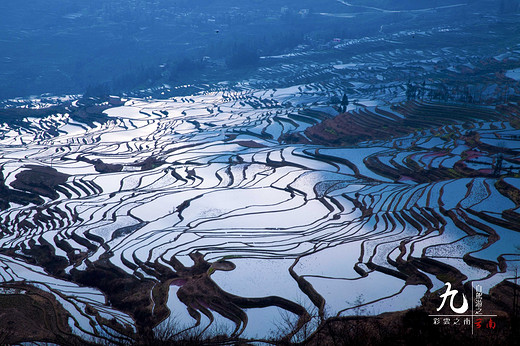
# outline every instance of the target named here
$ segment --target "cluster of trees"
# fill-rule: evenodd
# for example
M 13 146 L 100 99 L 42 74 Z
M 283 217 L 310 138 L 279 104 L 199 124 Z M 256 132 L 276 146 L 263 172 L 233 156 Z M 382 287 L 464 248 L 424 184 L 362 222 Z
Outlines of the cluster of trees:
M 409 81 L 406 86 L 406 96 L 407 100 L 418 99 L 423 99 L 425 95 L 426 91 L 426 84 L 424 80 L 421 85 L 415 84 L 413 84 Z

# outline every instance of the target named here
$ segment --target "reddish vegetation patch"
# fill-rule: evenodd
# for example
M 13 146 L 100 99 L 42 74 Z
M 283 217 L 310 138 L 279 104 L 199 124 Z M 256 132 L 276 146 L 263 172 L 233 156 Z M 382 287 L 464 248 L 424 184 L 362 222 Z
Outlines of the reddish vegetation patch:
M 471 150 L 469 150 L 465 152 L 467 155 L 467 160 L 471 160 L 476 159 L 482 156 L 482 153 L 477 151 Z
M 173 280 L 172 280 L 171 284 L 177 286 L 182 286 L 182 285 L 186 284 L 187 280 L 183 279 L 175 279 Z
M 393 106 L 391 110 L 400 116 L 378 108 L 370 109 L 361 109 L 354 111 L 340 114 L 331 119 L 327 119 L 322 122 L 310 127 L 305 130 L 305 134 L 313 143 L 338 146 L 349 145 L 368 140 L 382 140 L 398 136 L 403 136 L 414 132 L 420 129 L 432 129 L 444 125 L 460 122 L 467 122 L 477 119 L 483 119 L 490 121 L 499 117 L 498 113 L 487 108 L 454 104 L 429 103 L 422 101 L 408 101 Z M 287 142 L 304 142 L 301 136 L 289 136 L 285 135 L 280 139 Z

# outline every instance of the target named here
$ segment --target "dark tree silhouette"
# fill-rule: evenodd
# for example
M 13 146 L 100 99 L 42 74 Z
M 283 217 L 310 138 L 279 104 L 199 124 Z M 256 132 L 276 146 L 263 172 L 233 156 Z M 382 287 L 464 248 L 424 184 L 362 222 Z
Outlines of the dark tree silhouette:
M 341 112 L 346 112 L 347 108 L 347 107 L 349 104 L 348 96 L 344 93 L 344 94 L 341 101 Z

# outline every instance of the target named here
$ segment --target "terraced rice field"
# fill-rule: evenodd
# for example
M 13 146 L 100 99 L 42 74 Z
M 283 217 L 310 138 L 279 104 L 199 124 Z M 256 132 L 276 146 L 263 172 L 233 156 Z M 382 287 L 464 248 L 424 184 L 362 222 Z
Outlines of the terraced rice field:
M 44 118 L 28 118 L 24 126 L 3 126 L 0 147 L 5 209 L 0 212 L 0 289 L 13 296 L 32 286 L 42 297 L 50 293 L 69 325 L 60 325 L 62 332 L 118 340 L 129 340 L 137 329 L 164 328 L 173 321 L 180 329 L 223 330 L 238 337 L 265 338 L 277 332 L 276 326 L 284 312 L 300 326 L 317 324 L 321 317 L 350 315 L 361 305 L 373 314 L 416 307 L 425 294 L 444 287 L 438 274 L 449 267 L 455 281 L 480 283 L 485 292 L 504 280 L 512 280 L 519 261 L 520 152 L 517 140 L 519 132 L 509 122 L 520 114 L 518 103 L 501 107 L 474 107 L 417 101 L 360 108 L 345 115 L 340 126 L 332 111 L 313 103 L 324 99 L 318 90 L 306 101 L 311 89 L 303 85 L 284 89 L 207 92 L 169 100 L 129 99 L 121 107 L 106 107 L 107 121 L 87 124 L 75 120 L 68 114 L 57 114 Z M 335 147 L 325 144 L 326 132 L 319 129 L 329 126 L 347 136 L 358 136 L 356 143 Z M 293 144 L 282 141 L 289 132 L 301 140 Z M 499 156 L 503 166 L 497 172 Z

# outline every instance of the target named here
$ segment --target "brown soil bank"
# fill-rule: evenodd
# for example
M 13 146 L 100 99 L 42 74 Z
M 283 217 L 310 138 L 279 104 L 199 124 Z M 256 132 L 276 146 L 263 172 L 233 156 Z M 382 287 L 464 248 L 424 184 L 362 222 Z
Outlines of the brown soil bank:
M 59 344 L 79 344 L 81 340 L 76 336 L 72 335 L 72 331 L 68 323 L 68 314 L 56 300 L 53 295 L 32 286 L 21 283 L 16 284 L 4 284 L 1 288 L 4 293 L 0 295 L 0 345 L 13 344 L 29 340 L 36 340 L 42 342 L 49 342 Z

